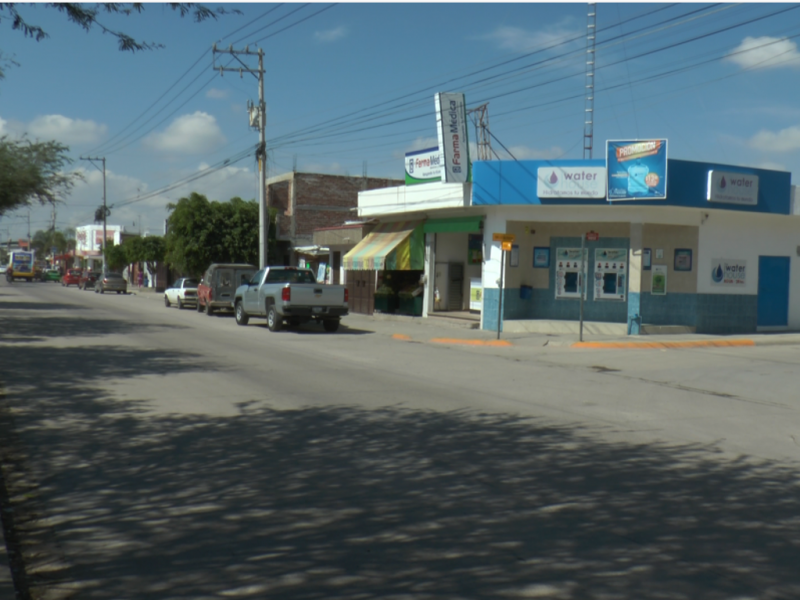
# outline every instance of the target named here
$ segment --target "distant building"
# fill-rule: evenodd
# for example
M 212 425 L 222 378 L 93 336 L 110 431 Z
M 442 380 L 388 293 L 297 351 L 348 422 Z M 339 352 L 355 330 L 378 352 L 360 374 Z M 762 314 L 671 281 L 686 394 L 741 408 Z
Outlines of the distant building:
M 85 262 L 88 269 L 96 270 L 95 265 L 96 261 L 102 262 L 103 233 L 103 224 L 92 224 L 76 227 L 76 241 L 75 256 Z M 106 234 L 108 242 L 112 242 L 116 245 L 121 244 L 124 234 L 124 227 L 117 225 L 106 225 Z

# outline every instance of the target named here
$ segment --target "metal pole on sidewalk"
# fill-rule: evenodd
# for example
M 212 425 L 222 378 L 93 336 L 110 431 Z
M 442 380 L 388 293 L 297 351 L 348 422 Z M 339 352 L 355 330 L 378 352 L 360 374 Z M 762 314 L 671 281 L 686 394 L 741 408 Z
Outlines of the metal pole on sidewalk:
M 501 324 L 503 306 L 504 286 L 504 268 L 506 257 L 505 250 L 501 250 L 501 269 L 499 283 L 499 301 L 498 310 L 497 333 L 497 339 L 500 340 Z
M 583 330 L 584 308 L 584 288 L 585 284 L 584 280 L 585 266 L 584 250 L 585 246 L 586 235 L 582 233 L 581 246 L 581 265 L 578 277 L 580 298 L 580 320 L 579 341 L 583 343 Z

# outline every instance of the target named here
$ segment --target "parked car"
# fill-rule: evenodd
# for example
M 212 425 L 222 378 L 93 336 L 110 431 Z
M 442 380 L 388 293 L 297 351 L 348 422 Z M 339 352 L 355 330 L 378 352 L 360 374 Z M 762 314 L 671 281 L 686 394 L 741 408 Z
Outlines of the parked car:
M 83 272 L 83 273 L 80 277 L 78 285 L 79 289 L 86 290 L 90 288 L 94 288 L 97 278 L 97 274 L 89 270 Z
M 178 309 L 183 309 L 185 305 L 189 305 L 193 306 L 197 304 L 197 287 L 198 283 L 196 279 L 190 278 L 181 278 L 174 282 L 170 287 L 165 290 L 164 298 L 165 306 L 169 307 L 173 304 L 177 305 Z
M 348 292 L 345 286 L 318 284 L 312 270 L 287 266 L 272 266 L 258 271 L 248 282 L 238 287 L 235 293 L 234 308 L 237 324 L 246 326 L 251 316 L 266 317 L 270 331 L 280 331 L 285 321 L 294 326 L 313 320 L 321 323 L 327 332 L 334 332 L 338 330 L 341 317 L 348 315 Z
M 121 274 L 117 273 L 106 273 L 95 282 L 95 293 L 99 293 L 103 294 L 107 291 L 114 291 L 118 294 L 123 294 L 127 293 L 127 282 Z
M 61 280 L 62 286 L 68 287 L 70 285 L 78 285 L 82 274 L 82 269 L 68 269 L 64 275 Z
M 44 271 L 42 280 L 45 282 L 49 281 L 60 282 L 62 277 L 60 270 L 56 268 L 52 268 Z
M 250 280 L 259 268 L 249 264 L 229 263 L 216 263 L 209 266 L 197 287 L 197 311 L 202 313 L 205 309 L 206 314 L 211 315 L 217 310 L 231 310 L 233 306 L 234 295 L 237 287 Z

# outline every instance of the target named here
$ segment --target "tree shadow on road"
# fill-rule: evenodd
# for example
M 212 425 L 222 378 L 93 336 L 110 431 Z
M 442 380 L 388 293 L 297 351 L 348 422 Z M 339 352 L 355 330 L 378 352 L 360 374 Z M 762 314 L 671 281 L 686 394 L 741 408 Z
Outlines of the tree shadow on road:
M 14 405 L 18 431 L 30 454 L 40 501 L 72 566 L 70 576 L 79 588 L 76 598 L 208 598 L 222 596 L 277 599 L 470 598 L 637 599 L 800 598 L 800 498 L 797 471 L 771 463 L 724 459 L 708 446 L 608 443 L 585 430 L 512 416 L 389 408 L 370 410 L 348 406 L 300 408 L 286 411 L 264 409 L 257 398 L 239 405 L 239 416 L 174 415 L 158 416 L 143 412 L 141 403 L 106 398 L 92 383 L 100 379 L 210 370 L 199 357 L 186 353 L 129 350 L 111 346 L 74 350 L 16 347 L 22 387 L 36 391 Z M 33 366 L 46 356 L 66 376 L 60 381 L 36 381 Z
M 95 337 L 116 334 L 126 334 L 134 331 L 141 332 L 151 328 L 164 329 L 185 329 L 185 326 L 170 324 L 160 324 L 156 326 L 138 324 L 132 321 L 112 319 L 90 319 L 71 317 L 32 317 L 4 316 L 0 318 L 0 342 L 11 343 L 38 342 L 51 338 L 88 337 Z

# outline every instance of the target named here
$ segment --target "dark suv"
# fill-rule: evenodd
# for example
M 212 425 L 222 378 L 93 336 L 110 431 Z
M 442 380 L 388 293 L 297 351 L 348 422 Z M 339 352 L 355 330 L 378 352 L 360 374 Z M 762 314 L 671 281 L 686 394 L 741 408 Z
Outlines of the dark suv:
M 97 274 L 91 271 L 86 270 L 82 273 L 79 280 L 78 285 L 78 289 L 86 290 L 90 288 L 94 289 L 97 278 Z
M 211 316 L 217 309 L 232 310 L 236 288 L 242 284 L 248 282 L 258 269 L 254 265 L 237 263 L 216 263 L 209 266 L 197 287 L 197 312 L 205 312 Z

